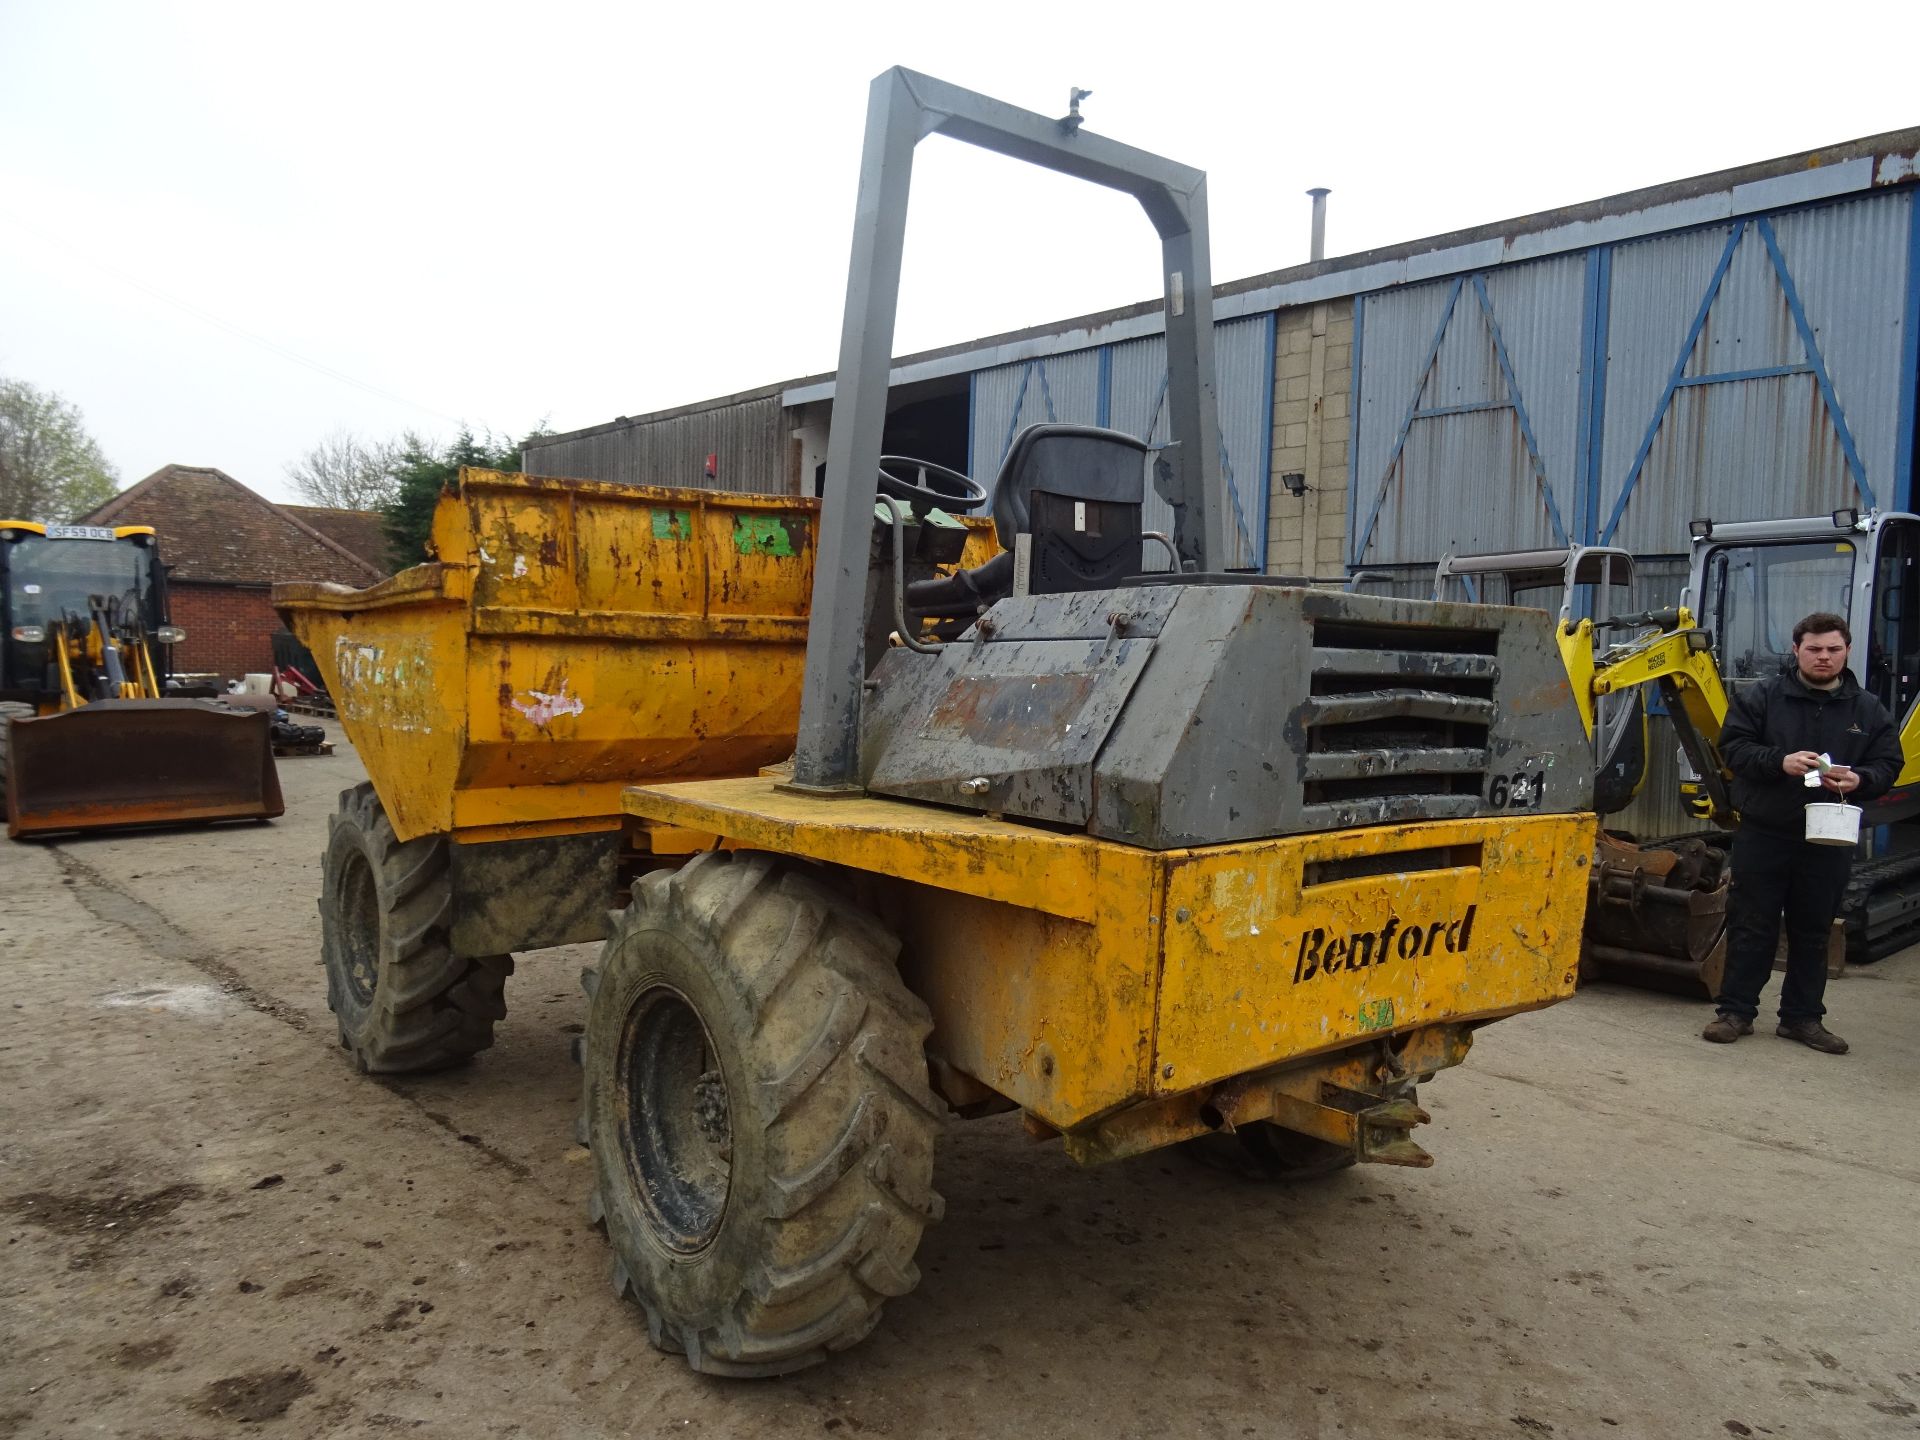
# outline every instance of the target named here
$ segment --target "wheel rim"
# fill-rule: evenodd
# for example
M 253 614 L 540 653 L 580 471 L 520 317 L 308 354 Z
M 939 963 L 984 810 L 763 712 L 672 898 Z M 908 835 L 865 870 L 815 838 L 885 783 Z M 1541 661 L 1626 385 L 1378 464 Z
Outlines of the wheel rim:
M 731 1132 L 728 1090 L 707 1030 L 697 1011 L 679 991 L 662 985 L 641 993 L 628 1014 L 621 1038 L 616 1093 L 622 1108 L 618 1128 L 624 1159 L 655 1235 L 675 1254 L 694 1254 L 710 1243 L 719 1230 L 730 1188 Z
M 346 982 L 355 1001 L 363 1007 L 372 1004 L 378 978 L 380 919 L 377 886 L 371 865 L 363 854 L 353 851 L 346 857 L 339 889 L 339 908 L 343 932 L 340 938 Z

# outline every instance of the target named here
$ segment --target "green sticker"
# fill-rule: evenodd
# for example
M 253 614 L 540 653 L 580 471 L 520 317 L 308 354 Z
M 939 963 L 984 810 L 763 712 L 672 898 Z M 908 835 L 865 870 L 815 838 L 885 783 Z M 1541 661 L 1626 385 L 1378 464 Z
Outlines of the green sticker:
M 1395 1015 L 1393 1002 L 1389 999 L 1379 999 L 1362 1004 L 1357 1016 L 1360 1029 L 1374 1030 L 1392 1027 Z
M 743 555 L 757 553 L 790 558 L 794 553 L 787 528 L 779 517 L 742 515 L 735 520 L 733 539 L 739 553 Z
M 691 535 L 691 513 L 685 510 L 656 510 L 651 512 L 653 538 L 680 541 L 688 540 Z

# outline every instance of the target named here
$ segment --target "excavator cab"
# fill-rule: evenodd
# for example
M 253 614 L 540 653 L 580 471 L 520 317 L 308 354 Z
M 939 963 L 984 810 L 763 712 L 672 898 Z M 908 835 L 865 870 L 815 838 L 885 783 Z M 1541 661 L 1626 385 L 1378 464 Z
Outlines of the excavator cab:
M 166 649 L 185 637 L 168 619 L 164 569 L 152 528 L 71 526 L 0 521 L 0 793 L 11 838 L 62 831 L 278 816 L 284 809 L 270 746 L 270 718 L 262 713 L 237 711 L 210 699 L 169 696 L 163 683 Z
M 1556 638 L 1571 675 L 1588 674 L 1605 662 L 1616 635 L 1645 627 L 1645 620 L 1627 613 L 1635 575 L 1632 554 L 1617 548 L 1574 545 L 1541 550 L 1446 556 L 1437 565 L 1432 599 L 1545 609 L 1556 614 Z M 1594 697 L 1575 695 L 1593 743 L 1597 811 L 1604 816 L 1624 809 L 1642 789 L 1647 771 L 1648 721 L 1643 692 L 1636 688 Z
M 1920 938 L 1920 853 L 1910 821 L 1920 814 L 1920 589 L 1920 515 L 1843 508 L 1829 515 L 1746 522 L 1691 521 L 1692 553 L 1687 603 L 1697 607 L 1698 622 L 1707 635 L 1729 696 L 1792 663 L 1792 629 L 1800 618 L 1820 610 L 1845 617 L 1854 636 L 1849 663 L 1857 682 L 1881 698 L 1897 724 L 1904 763 L 1892 789 L 1864 806 L 1865 854 L 1855 865 L 1843 907 L 1849 961 L 1877 961 Z M 1710 795 L 1696 765 L 1682 779 L 1683 798 L 1697 815 L 1711 813 Z

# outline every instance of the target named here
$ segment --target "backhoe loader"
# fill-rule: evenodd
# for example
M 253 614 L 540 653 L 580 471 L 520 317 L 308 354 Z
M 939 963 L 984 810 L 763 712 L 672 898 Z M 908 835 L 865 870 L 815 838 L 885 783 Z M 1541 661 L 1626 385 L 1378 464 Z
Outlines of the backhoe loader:
M 1623 810 L 1639 792 L 1647 770 L 1647 687 L 1657 694 L 1680 746 L 1682 802 L 1695 818 L 1713 827 L 1695 835 L 1643 839 L 1602 829 L 1593 868 L 1583 969 L 1590 975 L 1717 991 L 1724 949 L 1728 834 L 1738 822 L 1717 740 L 1732 694 L 1790 664 L 1792 628 L 1816 609 L 1841 614 L 1855 631 L 1850 663 L 1857 680 L 1881 699 L 1899 724 L 1905 762 L 1893 788 L 1865 808 L 1863 849 L 1842 907 L 1849 961 L 1879 960 L 1920 936 L 1920 836 L 1911 825 L 1920 804 L 1920 516 L 1843 509 L 1824 516 L 1732 523 L 1692 521 L 1689 584 L 1675 607 L 1632 614 L 1623 611 L 1634 568 L 1625 551 L 1588 547 L 1444 558 L 1435 573 L 1436 599 L 1475 587 L 1486 600 L 1511 604 L 1558 600 L 1557 635 L 1582 720 L 1595 746 L 1596 808 L 1603 817 Z
M 57 832 L 278 816 L 284 809 L 269 743 L 269 716 L 230 709 L 211 699 L 168 696 L 155 650 L 185 638 L 168 620 L 164 573 L 151 526 L 91 527 L 0 520 L 0 804 L 12 839 Z

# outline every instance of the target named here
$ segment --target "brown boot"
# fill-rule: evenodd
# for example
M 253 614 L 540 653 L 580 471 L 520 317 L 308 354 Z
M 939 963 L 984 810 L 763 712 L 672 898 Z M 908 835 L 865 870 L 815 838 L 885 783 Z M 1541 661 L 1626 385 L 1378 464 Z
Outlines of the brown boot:
M 1753 1022 L 1722 1012 L 1703 1029 L 1702 1038 L 1713 1043 L 1730 1044 L 1742 1037 L 1753 1033 Z
M 1831 1054 L 1846 1054 L 1849 1049 L 1848 1042 L 1829 1031 L 1817 1019 L 1791 1022 L 1782 1021 L 1775 1030 L 1778 1036 L 1794 1040 L 1818 1051 Z

